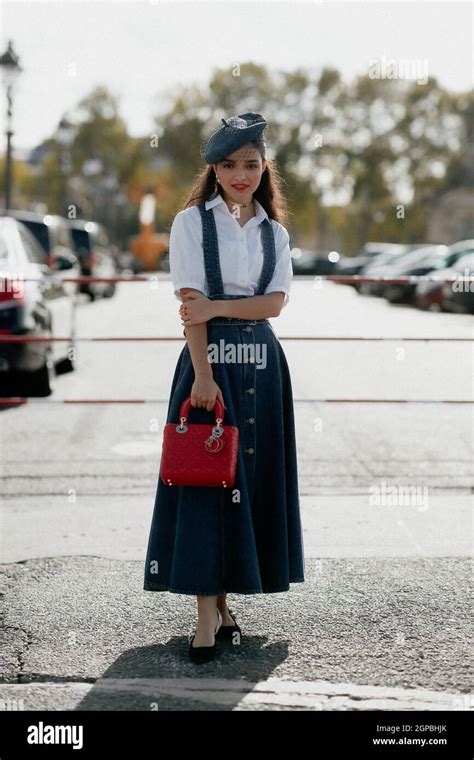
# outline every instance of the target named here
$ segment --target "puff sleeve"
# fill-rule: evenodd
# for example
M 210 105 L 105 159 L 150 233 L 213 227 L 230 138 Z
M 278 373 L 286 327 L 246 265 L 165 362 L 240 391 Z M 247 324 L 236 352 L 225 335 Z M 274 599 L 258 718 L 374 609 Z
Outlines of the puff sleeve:
M 278 291 L 286 292 L 284 306 L 288 302 L 293 274 L 292 262 L 289 241 L 289 234 L 285 227 L 279 223 L 273 220 L 272 223 L 274 231 L 276 258 L 275 270 L 272 278 L 265 290 L 265 294 Z
M 178 212 L 173 221 L 170 232 L 169 247 L 169 255 L 170 273 L 175 297 L 180 300 L 180 289 L 186 287 L 198 290 L 206 296 L 208 295 L 205 273 L 202 243 L 202 227 L 201 220 L 195 214 L 196 208 L 192 207 Z

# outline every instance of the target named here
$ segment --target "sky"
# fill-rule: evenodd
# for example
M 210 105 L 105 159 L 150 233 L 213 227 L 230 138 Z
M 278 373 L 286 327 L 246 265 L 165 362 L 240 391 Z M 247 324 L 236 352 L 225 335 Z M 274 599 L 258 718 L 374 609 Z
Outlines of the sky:
M 207 84 L 214 70 L 252 61 L 275 71 L 301 68 L 320 70 L 324 65 L 338 68 L 346 80 L 367 72 L 371 59 L 407 59 L 417 61 L 444 86 L 455 91 L 465 91 L 473 87 L 472 42 L 472 5 L 468 3 L 400 0 L 396 2 L 342 2 L 322 0 L 307 2 L 228 2 L 163 2 L 156 0 L 137 2 L 109 2 L 105 0 L 46 2 L 39 0 L 2 0 L 0 13 L 2 54 L 11 38 L 23 71 L 14 88 L 14 144 L 19 150 L 32 148 L 51 135 L 62 117 L 97 85 L 104 85 L 120 98 L 120 111 L 132 136 L 143 136 L 154 131 L 154 114 L 163 109 L 178 85 Z M 6 99 L 1 93 L 2 143 L 4 139 L 4 118 Z M 241 112 L 236 102 L 235 114 Z

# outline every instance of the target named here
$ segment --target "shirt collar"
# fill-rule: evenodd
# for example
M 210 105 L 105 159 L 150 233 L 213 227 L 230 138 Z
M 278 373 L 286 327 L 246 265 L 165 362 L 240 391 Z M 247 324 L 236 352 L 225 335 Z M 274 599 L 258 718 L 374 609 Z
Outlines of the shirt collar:
M 232 215 L 228 207 L 220 193 L 215 194 L 212 198 L 205 202 L 205 206 L 206 210 L 222 204 L 225 211 L 231 215 Z M 253 220 L 255 224 L 259 223 L 265 219 L 269 220 L 268 214 L 260 203 L 254 198 L 254 200 L 257 212 L 255 217 L 253 217 L 248 221 L 250 222 Z

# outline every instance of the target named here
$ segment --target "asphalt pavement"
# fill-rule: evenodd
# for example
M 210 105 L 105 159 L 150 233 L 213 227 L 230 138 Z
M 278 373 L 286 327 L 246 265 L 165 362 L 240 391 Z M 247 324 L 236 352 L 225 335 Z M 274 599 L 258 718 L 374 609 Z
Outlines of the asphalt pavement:
M 220 644 L 217 660 L 199 667 L 188 660 L 187 645 L 196 623 L 196 599 L 190 596 L 143 591 L 143 566 L 154 498 L 169 386 L 182 343 L 182 331 L 169 279 L 161 275 L 158 284 L 119 284 L 115 298 L 79 305 L 77 334 L 85 336 L 177 336 L 177 342 L 79 343 L 78 371 L 58 377 L 51 404 L 28 404 L 1 410 L 2 493 L 1 591 L 4 611 L 0 708 L 34 710 L 395 710 L 472 710 L 472 677 L 469 667 L 473 468 L 473 406 L 460 402 L 472 399 L 474 370 L 471 342 L 290 341 L 284 336 L 474 337 L 472 316 L 428 313 L 361 296 L 350 287 L 295 278 L 288 306 L 273 324 L 289 362 L 294 390 L 306 580 L 284 593 L 227 597 L 244 633 L 240 646 Z M 153 399 L 147 404 L 61 404 L 61 399 Z M 327 401 L 328 399 L 411 399 L 412 404 Z

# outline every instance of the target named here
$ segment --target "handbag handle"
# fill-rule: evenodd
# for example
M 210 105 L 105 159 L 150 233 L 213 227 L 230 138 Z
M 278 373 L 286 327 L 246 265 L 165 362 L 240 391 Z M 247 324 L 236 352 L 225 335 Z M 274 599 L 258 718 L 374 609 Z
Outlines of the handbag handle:
M 187 420 L 191 406 L 191 398 L 189 395 L 183 402 L 180 408 L 180 417 L 181 425 L 185 424 Z M 216 396 L 214 410 L 215 414 L 215 418 L 216 424 L 220 425 L 223 420 L 224 416 L 224 411 L 223 406 L 220 400 Z

